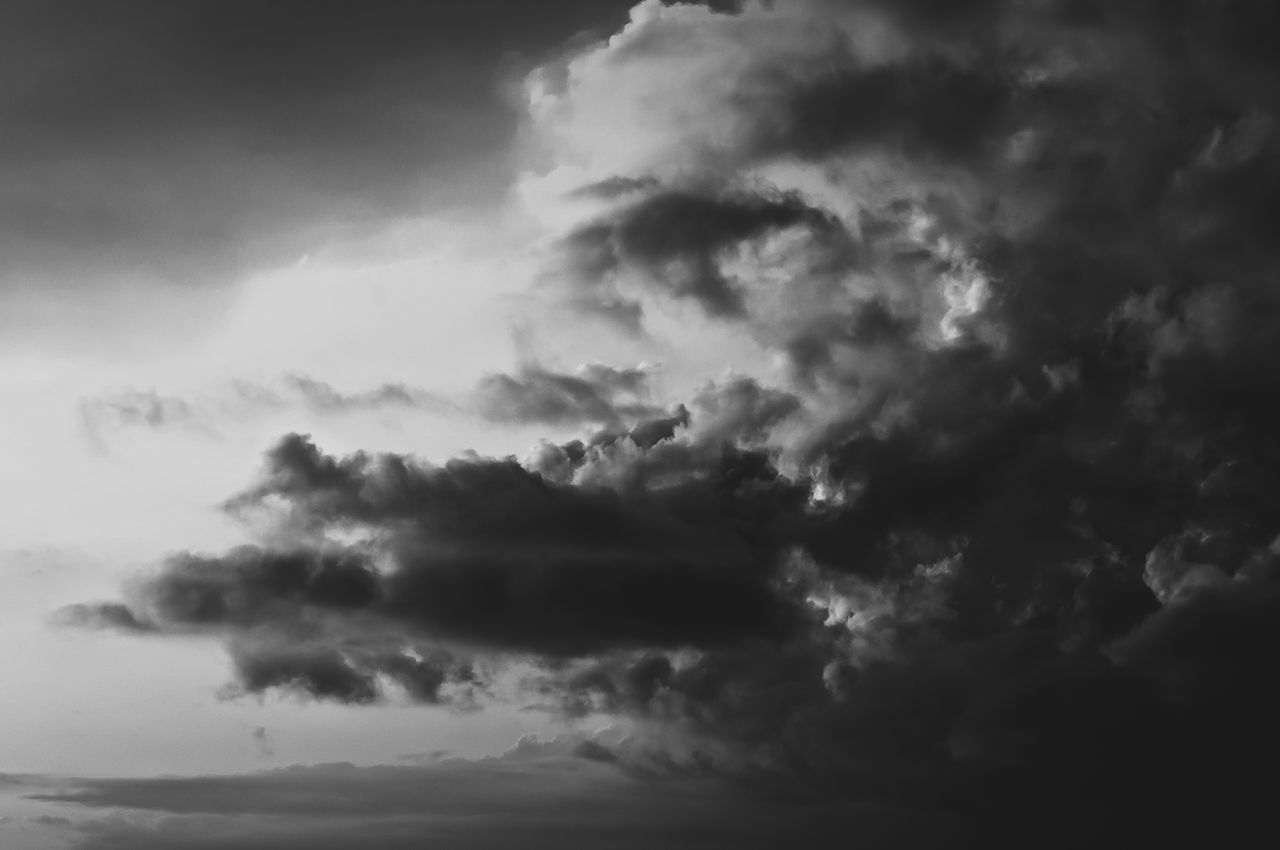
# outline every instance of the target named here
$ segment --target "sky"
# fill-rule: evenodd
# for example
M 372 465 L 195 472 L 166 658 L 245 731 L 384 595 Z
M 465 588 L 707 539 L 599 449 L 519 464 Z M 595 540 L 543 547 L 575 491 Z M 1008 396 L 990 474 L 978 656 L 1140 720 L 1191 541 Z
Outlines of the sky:
M 1024 847 L 1235 845 L 1271 829 L 1280 641 L 1280 279 L 1280 7 L 1268 0 L 804 0 L 689 2 L 0 0 L 0 479 L 8 485 L 0 536 L 0 846 L 17 850 L 488 848 Z

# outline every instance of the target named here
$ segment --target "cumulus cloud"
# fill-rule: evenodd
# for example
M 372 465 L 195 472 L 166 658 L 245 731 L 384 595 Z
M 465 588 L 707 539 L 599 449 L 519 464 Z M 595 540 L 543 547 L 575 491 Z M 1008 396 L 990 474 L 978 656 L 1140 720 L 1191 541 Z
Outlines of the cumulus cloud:
M 770 556 L 780 543 L 760 529 L 742 533 L 728 476 L 686 481 L 640 493 L 553 484 L 510 459 L 457 459 L 440 468 L 395 455 L 328 456 L 304 437 L 288 436 L 270 453 L 261 483 L 229 501 L 229 509 L 243 515 L 266 514 L 291 528 L 301 541 L 290 551 L 247 546 L 220 556 L 177 555 L 143 590 L 143 610 L 156 622 L 196 627 L 208 624 L 244 628 L 306 618 L 321 612 L 374 613 L 432 635 L 521 650 L 575 653 L 612 645 L 730 640 L 740 636 L 771 634 L 786 624 L 788 605 L 769 591 Z M 305 543 L 337 532 L 367 534 L 368 544 L 334 551 Z
M 544 295 L 579 315 L 646 333 L 654 316 L 688 309 L 776 355 L 775 373 L 721 378 L 667 411 L 644 408 L 639 375 L 601 368 L 570 377 L 531 370 L 489 382 L 487 391 L 520 421 L 579 421 L 598 429 L 577 440 L 541 443 L 526 460 L 462 457 L 438 467 L 397 455 L 332 456 L 297 434 L 273 447 L 260 480 L 227 504 L 270 536 L 268 543 L 215 555 L 176 555 L 143 581 L 127 605 L 78 616 L 166 633 L 212 632 L 228 640 L 243 688 L 292 687 L 316 697 L 366 702 L 407 663 L 437 692 L 491 699 L 493 679 L 522 666 L 517 697 L 566 715 L 623 717 L 779 776 L 940 818 L 954 834 L 1065 845 L 1202 829 L 1221 838 L 1254 818 L 1264 792 L 1243 778 L 1280 755 L 1266 682 L 1273 660 L 1280 502 L 1276 502 L 1277 248 L 1266 227 L 1278 195 L 1275 62 L 1259 46 L 1278 21 L 1263 3 L 907 2 L 784 0 L 729 10 L 646 1 L 611 40 L 582 43 L 529 79 L 531 129 L 593 204 L 551 240 Z M 905 832 L 888 831 L 884 846 L 911 846 Z M 286 634 L 299 650 L 271 655 Z

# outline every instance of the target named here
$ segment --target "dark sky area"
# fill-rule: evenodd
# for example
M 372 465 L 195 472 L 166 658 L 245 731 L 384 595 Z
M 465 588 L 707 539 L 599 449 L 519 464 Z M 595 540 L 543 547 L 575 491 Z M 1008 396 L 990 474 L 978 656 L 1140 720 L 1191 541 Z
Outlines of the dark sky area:
M 521 113 L 510 89 L 543 56 L 582 31 L 609 32 L 625 19 L 627 4 L 605 0 L 534 5 L 506 0 L 453 3 L 374 0 L 370 3 L 227 0 L 90 2 L 17 0 L 0 5 L 0 287 L 11 304 L 0 324 L 8 341 L 60 341 L 63 324 L 90 338 L 110 329 L 86 329 L 84 319 L 107 302 L 133 299 L 138 309 L 170 288 L 229 288 L 257 270 L 288 262 L 329 241 L 375 233 L 397 218 L 485 210 L 505 194 L 515 170 L 509 152 Z

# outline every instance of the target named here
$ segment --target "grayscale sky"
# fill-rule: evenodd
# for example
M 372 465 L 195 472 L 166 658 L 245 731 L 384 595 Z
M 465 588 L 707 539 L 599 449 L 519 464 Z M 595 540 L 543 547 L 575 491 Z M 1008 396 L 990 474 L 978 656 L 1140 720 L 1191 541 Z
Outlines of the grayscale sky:
M 0 0 L 0 505 L 0 846 L 7 850 L 249 850 L 253 848 L 604 848 L 1094 846 L 1197 840 L 1219 847 L 1271 825 L 1265 773 L 1280 756 L 1274 671 L 1280 642 L 1280 239 L 1280 6 L 1268 0 L 752 0 L 737 2 L 443 0 Z

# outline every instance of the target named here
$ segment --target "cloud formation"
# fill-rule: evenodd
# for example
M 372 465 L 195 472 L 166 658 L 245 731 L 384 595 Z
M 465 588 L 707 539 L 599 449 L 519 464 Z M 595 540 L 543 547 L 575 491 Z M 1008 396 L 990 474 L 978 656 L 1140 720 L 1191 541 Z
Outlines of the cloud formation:
M 948 824 L 949 834 L 1054 846 L 1241 834 L 1263 816 L 1265 790 L 1245 779 L 1280 756 L 1268 683 L 1280 617 L 1277 419 L 1277 246 L 1267 227 L 1280 194 L 1279 69 L 1261 45 L 1279 22 L 1266 3 L 1193 1 L 1177 3 L 780 1 L 728 10 L 645 1 L 611 40 L 582 44 L 529 78 L 531 128 L 591 202 L 548 251 L 547 296 L 588 320 L 648 333 L 658 312 L 690 308 L 775 355 L 777 373 L 718 380 L 668 415 L 615 422 L 624 371 L 600 371 L 581 384 L 537 372 L 491 382 L 490 389 L 527 420 L 578 419 L 600 427 L 577 441 L 541 443 L 526 460 L 463 457 L 437 467 L 397 455 L 332 456 L 296 434 L 271 449 L 262 478 L 228 506 L 269 533 L 268 543 L 215 555 L 177 555 L 140 583 L 129 616 L 158 634 L 212 631 L 228 640 L 242 688 L 291 687 L 321 698 L 365 702 L 409 660 L 428 665 L 418 674 L 486 701 L 518 666 L 521 698 L 566 715 L 624 718 L 685 746 L 728 754 L 707 769 L 721 774 L 758 768 L 810 794 L 816 787 Z M 884 846 L 911 846 L 922 837 L 897 820 L 882 835 Z M 81 612 L 132 629 L 118 607 Z M 244 646 L 266 653 L 264 675 Z
M 109 436 L 118 431 L 143 428 L 153 431 L 179 430 L 213 435 L 228 423 L 299 411 L 319 416 L 331 416 L 392 411 L 418 411 L 430 413 L 455 413 L 460 406 L 443 395 L 401 383 L 386 383 L 367 390 L 344 392 L 328 383 L 300 373 L 290 373 L 271 383 L 236 380 L 214 392 L 197 395 L 175 395 L 156 390 L 132 388 L 102 393 L 80 400 L 77 412 L 83 432 L 92 445 L 105 448 Z
M 77 412 L 86 434 L 95 444 L 101 444 L 109 430 L 145 428 L 154 431 L 177 429 L 213 433 L 229 422 L 249 420 L 275 414 L 302 412 L 320 416 L 406 411 L 473 418 L 498 425 L 570 426 L 579 429 L 618 429 L 661 417 L 666 411 L 651 399 L 649 370 L 643 366 L 619 368 L 590 362 L 568 373 L 529 363 L 513 373 L 494 373 L 483 376 L 470 391 L 451 395 L 401 383 L 386 383 L 367 390 L 343 391 L 326 382 L 301 373 L 290 373 L 273 382 L 234 380 L 213 393 L 185 396 L 135 388 L 103 393 L 82 399 Z
M 178 555 L 140 589 L 144 621 L 167 627 L 251 629 L 262 626 L 308 623 L 313 616 L 332 614 L 359 620 L 369 615 L 429 636 L 521 651 L 575 654 L 616 645 L 678 645 L 774 634 L 786 624 L 789 605 L 769 591 L 770 557 L 779 544 L 761 529 L 741 529 L 731 469 L 712 467 L 704 480 L 683 481 L 658 490 L 629 493 L 556 484 L 508 459 L 458 459 L 438 468 L 395 455 L 327 456 L 305 438 L 293 434 L 270 451 L 261 483 L 229 501 L 229 509 L 240 515 L 267 514 L 299 542 L 291 549 L 241 548 L 220 556 Z M 369 544 L 345 548 L 312 548 L 308 542 L 341 531 L 368 535 Z
M 526 366 L 516 374 L 492 374 L 481 379 L 474 392 L 474 406 L 481 416 L 492 421 L 507 423 L 556 425 L 569 424 L 577 426 L 591 424 L 601 427 L 617 427 L 624 422 L 654 417 L 662 412 L 649 401 L 649 374 L 642 367 L 616 368 L 600 364 L 587 364 L 573 373 L 558 372 L 535 365 Z

